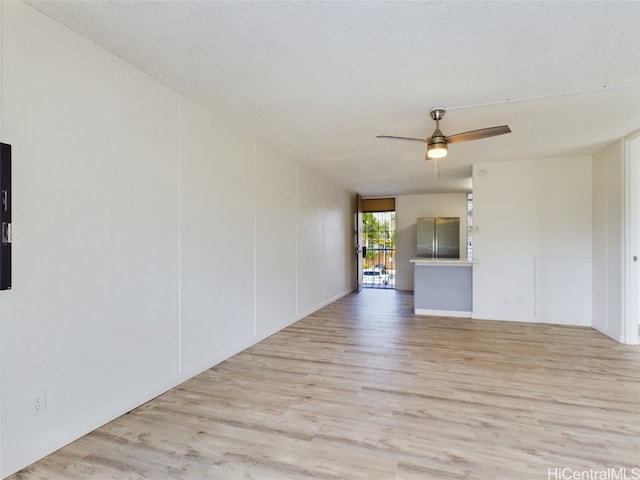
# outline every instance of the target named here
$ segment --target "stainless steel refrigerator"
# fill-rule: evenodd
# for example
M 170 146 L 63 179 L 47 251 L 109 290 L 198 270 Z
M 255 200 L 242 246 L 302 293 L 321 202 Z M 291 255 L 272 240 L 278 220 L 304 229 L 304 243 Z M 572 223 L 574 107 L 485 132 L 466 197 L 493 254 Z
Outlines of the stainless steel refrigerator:
M 424 217 L 417 219 L 417 258 L 448 259 L 460 259 L 460 217 Z

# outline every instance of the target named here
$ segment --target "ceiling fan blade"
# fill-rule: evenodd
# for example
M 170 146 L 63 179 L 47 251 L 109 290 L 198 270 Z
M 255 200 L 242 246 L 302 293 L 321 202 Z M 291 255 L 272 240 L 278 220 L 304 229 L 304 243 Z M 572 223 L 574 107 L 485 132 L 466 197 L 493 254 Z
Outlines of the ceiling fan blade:
M 414 138 L 406 137 L 391 136 L 385 135 L 379 135 L 375 137 L 378 138 L 386 139 L 399 140 L 404 140 L 415 141 L 425 143 L 427 143 L 427 140 L 425 139 Z
M 503 126 L 498 126 L 480 129 L 456 134 L 446 137 L 447 143 L 456 143 L 481 139 L 504 134 L 511 133 L 511 131 L 508 125 L 501 125 Z

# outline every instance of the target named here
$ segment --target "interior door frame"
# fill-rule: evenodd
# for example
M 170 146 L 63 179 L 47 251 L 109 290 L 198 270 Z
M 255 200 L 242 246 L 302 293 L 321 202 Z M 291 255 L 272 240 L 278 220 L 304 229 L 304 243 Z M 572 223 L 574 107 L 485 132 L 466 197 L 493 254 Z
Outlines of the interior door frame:
M 355 289 L 356 293 L 361 291 L 363 287 L 363 272 L 362 251 L 362 245 L 363 233 L 362 229 L 363 209 L 362 197 L 360 194 L 356 194 L 355 204 L 354 224 L 355 262 L 355 266 L 354 270 L 356 275 Z
M 623 304 L 624 308 L 622 338 L 623 343 L 634 345 L 640 344 L 639 334 L 640 310 L 640 133 L 636 133 L 625 140 L 624 178 L 625 211 L 624 226 L 624 282 L 623 293 L 624 299 Z

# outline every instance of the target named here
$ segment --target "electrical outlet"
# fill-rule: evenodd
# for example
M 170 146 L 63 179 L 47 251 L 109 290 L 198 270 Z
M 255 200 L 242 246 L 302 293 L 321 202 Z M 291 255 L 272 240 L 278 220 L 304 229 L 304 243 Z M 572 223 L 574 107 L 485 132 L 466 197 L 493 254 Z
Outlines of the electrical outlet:
M 31 394 L 29 400 L 29 411 L 32 417 L 33 416 L 39 415 L 47 411 L 46 388 L 38 391 Z

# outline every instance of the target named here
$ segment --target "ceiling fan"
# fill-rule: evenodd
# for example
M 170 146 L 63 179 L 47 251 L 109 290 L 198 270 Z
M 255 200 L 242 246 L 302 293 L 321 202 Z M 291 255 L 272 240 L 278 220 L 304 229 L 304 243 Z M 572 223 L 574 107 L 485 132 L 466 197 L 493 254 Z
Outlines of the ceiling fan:
M 508 125 L 496 126 L 460 133 L 449 136 L 445 136 L 439 128 L 439 121 L 444 117 L 446 110 L 444 107 L 436 107 L 430 110 L 430 116 L 436 123 L 436 127 L 431 137 L 424 139 L 384 135 L 380 135 L 375 138 L 417 141 L 423 143 L 427 143 L 427 150 L 425 160 L 442 158 L 447 155 L 449 143 L 458 143 L 467 141 L 476 140 L 509 133 L 512 132 Z

